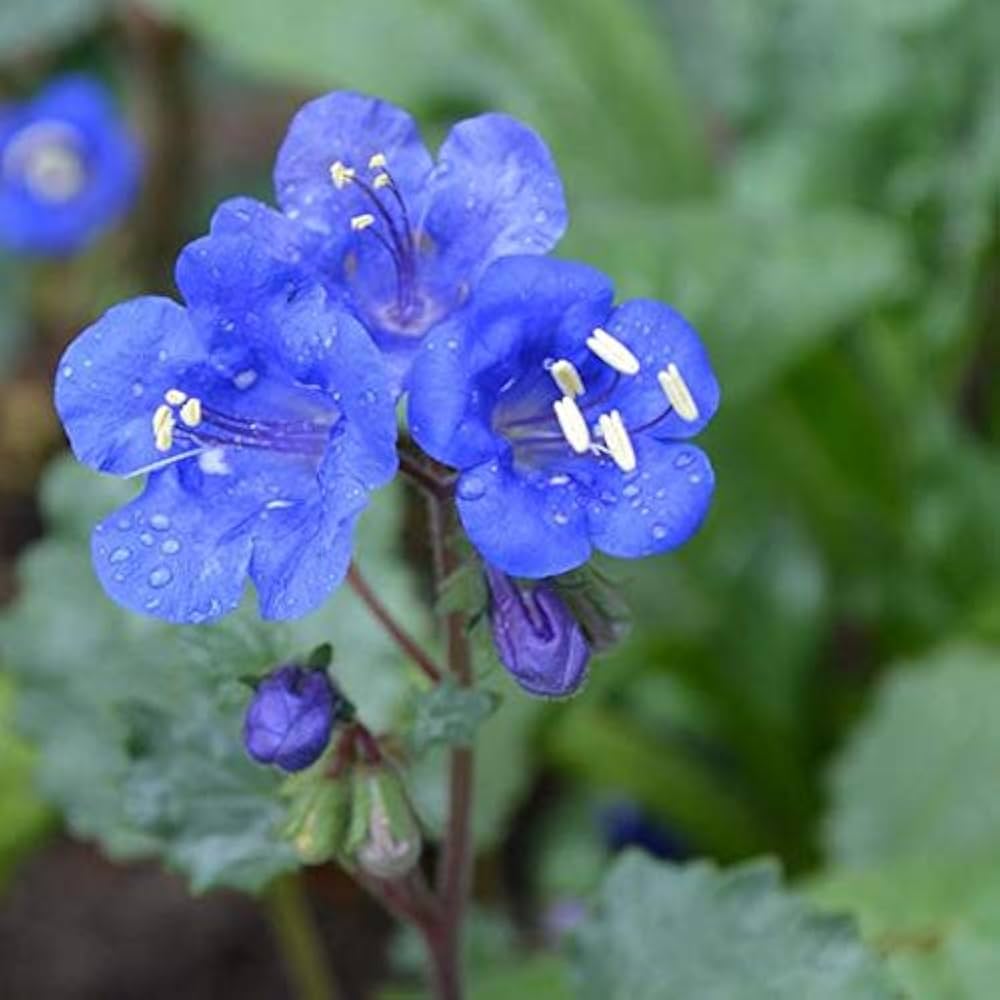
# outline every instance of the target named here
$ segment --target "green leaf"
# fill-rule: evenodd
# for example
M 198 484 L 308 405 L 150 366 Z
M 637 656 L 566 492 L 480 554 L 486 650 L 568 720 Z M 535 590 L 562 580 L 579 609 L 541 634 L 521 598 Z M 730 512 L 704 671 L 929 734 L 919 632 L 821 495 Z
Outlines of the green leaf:
M 881 686 L 867 719 L 856 729 L 832 771 L 832 803 L 824 834 L 830 858 L 843 864 L 862 865 L 900 859 L 962 858 L 970 852 L 1000 852 L 1000 796 L 997 792 L 997 776 L 1000 772 L 1000 653 L 988 647 L 951 646 L 897 668 Z
M 723 872 L 705 862 L 679 866 L 657 862 L 640 853 L 627 853 L 613 866 L 598 896 L 596 908 L 574 937 L 573 955 L 579 996 L 598 1000 L 688 1000 L 710 996 L 716 1000 L 888 1000 L 891 995 L 883 968 L 859 941 L 851 921 L 814 911 L 806 902 L 781 887 L 778 868 L 771 862 L 756 862 Z
M 64 43 L 74 35 L 92 26 L 108 5 L 108 0 L 5 0 L 0 9 L 0 60 L 24 55 L 27 51 Z
M 498 696 L 482 688 L 467 689 L 458 686 L 453 679 L 449 678 L 417 697 L 414 707 L 414 716 L 410 733 L 410 743 L 414 754 L 420 755 L 433 745 L 472 745 L 480 726 L 498 707 Z
M 1000 973 L 1000 953 L 995 946 L 1000 934 L 1000 854 L 912 860 L 854 870 L 836 869 L 820 876 L 808 886 L 808 892 L 818 905 L 857 916 L 864 938 L 885 957 L 887 967 L 901 988 L 901 995 L 918 1000 L 979 1000 L 993 996 Z

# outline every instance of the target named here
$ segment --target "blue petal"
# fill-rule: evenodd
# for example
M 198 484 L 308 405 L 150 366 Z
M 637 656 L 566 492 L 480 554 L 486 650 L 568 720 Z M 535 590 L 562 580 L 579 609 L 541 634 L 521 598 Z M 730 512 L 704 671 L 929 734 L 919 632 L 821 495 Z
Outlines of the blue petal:
M 357 171 L 360 178 L 370 176 L 368 161 L 373 154 L 384 153 L 395 184 L 417 217 L 422 210 L 422 189 L 433 162 L 410 115 L 385 101 L 343 90 L 309 101 L 295 115 L 278 154 L 275 170 L 275 183 L 279 207 L 293 219 L 298 219 L 339 244 L 351 236 L 349 219 L 372 208 L 357 184 L 336 189 L 330 177 L 330 166 L 338 160 Z
M 461 122 L 452 129 L 441 148 L 438 163 L 429 181 L 429 202 L 423 226 L 438 253 L 434 261 L 435 283 L 445 285 L 474 284 L 487 266 L 498 258 L 518 254 L 543 254 L 552 248 L 564 233 L 567 223 L 567 213 L 561 181 L 548 148 L 533 130 L 504 114 L 487 114 Z
M 627 558 L 640 558 L 676 548 L 690 538 L 700 526 L 709 508 L 714 489 L 714 473 L 704 453 L 689 444 L 665 443 L 648 438 L 639 438 L 634 440 L 638 470 L 626 477 L 610 462 L 589 463 L 593 494 L 588 509 L 589 531 L 594 546 L 609 555 Z
M 484 275 L 471 302 L 459 313 L 438 327 L 429 336 L 410 374 L 410 420 L 413 437 L 432 457 L 461 469 L 505 448 L 488 423 L 505 385 L 511 380 L 530 379 L 551 386 L 544 368 L 544 359 L 560 355 L 565 340 L 576 342 L 607 316 L 614 292 L 608 278 L 586 265 L 536 256 L 518 256 L 499 260 Z M 492 435 L 498 444 L 488 444 Z
M 639 299 L 626 302 L 615 309 L 605 325 L 608 332 L 628 346 L 640 362 L 640 372 L 635 376 L 621 379 L 613 400 L 631 430 L 655 420 L 668 409 L 669 403 L 657 380 L 657 374 L 673 361 L 689 389 L 698 409 L 698 418 L 688 423 L 673 411 L 649 430 L 652 435 L 663 440 L 692 437 L 707 425 L 717 410 L 720 399 L 720 389 L 705 347 L 697 333 L 677 310 L 656 301 Z
M 324 273 L 328 265 L 322 256 L 322 242 L 314 231 L 263 203 L 248 197 L 234 197 L 223 202 L 217 207 L 211 219 L 210 235 L 221 237 L 246 236 L 253 240 L 259 247 L 278 260 L 301 266 L 318 277 Z
M 590 555 L 586 508 L 574 482 L 560 476 L 560 485 L 553 485 L 545 473 L 516 471 L 508 459 L 481 464 L 463 473 L 457 485 L 456 502 L 463 525 L 472 543 L 488 562 L 511 575 L 538 578 L 565 572 L 582 565 Z
M 184 309 L 166 298 L 144 297 L 115 306 L 71 343 L 59 363 L 55 384 L 55 404 L 77 459 L 101 471 L 125 476 L 164 458 L 155 448 L 151 420 L 156 407 L 162 402 L 164 392 L 185 380 L 186 373 L 208 357 Z
M 265 542 L 255 544 L 250 570 L 250 574 L 257 588 L 261 615 L 266 619 L 283 619 L 301 616 L 318 608 L 334 589 L 343 581 L 350 563 L 356 515 L 340 519 L 334 510 L 318 506 L 311 517 L 304 518 L 298 511 L 270 511 L 273 529 Z
M 254 543 L 249 527 L 256 508 L 255 502 L 238 504 L 231 500 L 214 507 L 205 503 L 203 497 L 185 487 L 176 466 L 150 476 L 144 493 L 96 526 L 92 539 L 94 568 L 107 594 L 118 603 L 134 611 L 181 624 L 213 620 L 233 610 L 239 604 Z

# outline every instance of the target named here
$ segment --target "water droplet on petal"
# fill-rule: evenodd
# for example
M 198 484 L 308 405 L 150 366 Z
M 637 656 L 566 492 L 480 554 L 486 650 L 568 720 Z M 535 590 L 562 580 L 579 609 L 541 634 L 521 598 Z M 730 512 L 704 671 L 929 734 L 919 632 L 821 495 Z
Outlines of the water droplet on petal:
M 600 499 L 603 504 L 610 506 L 618 503 L 619 497 L 615 494 L 606 490 L 600 494 Z
M 161 598 L 152 598 L 145 602 L 144 606 L 146 610 L 152 611 L 156 609 L 160 606 L 161 602 Z
M 121 563 L 128 559 L 131 554 L 131 550 L 126 547 L 118 547 L 111 552 L 108 558 L 110 563 L 115 564 Z
M 166 566 L 161 566 L 154 569 L 149 575 L 148 580 L 150 586 L 158 589 L 167 585 L 172 579 L 172 573 Z
M 622 490 L 622 495 L 627 498 L 632 498 L 637 496 L 640 492 L 639 487 L 633 483 L 625 486 Z
M 674 466 L 679 469 L 689 466 L 694 461 L 694 456 L 692 452 L 687 451 L 683 451 L 678 454 L 674 461 Z
M 73 374 L 73 367 L 69 365 L 65 365 L 62 369 L 62 374 L 64 378 L 71 378 Z
M 650 530 L 654 539 L 661 540 L 667 536 L 667 528 L 661 524 L 657 523 L 652 525 Z
M 167 515 L 160 513 L 150 516 L 150 524 L 155 530 L 164 531 L 168 529 L 171 523 L 170 519 Z
M 181 543 L 176 539 L 171 538 L 164 541 L 161 546 L 161 551 L 165 554 L 170 555 L 175 554 L 181 549 Z
M 702 475 L 699 473 L 692 473 L 688 478 L 689 483 L 693 485 L 699 484 L 702 480 Z
M 142 544 L 148 547 L 153 545 L 154 539 L 152 534 L 148 532 L 142 532 L 139 537 Z
M 560 511 L 561 512 L 556 512 L 553 516 L 553 521 L 558 525 L 563 525 L 567 524 L 569 520 L 568 516 L 564 513 Z
M 568 484 L 570 482 L 570 478 L 568 475 L 559 473 L 550 477 L 548 481 L 551 486 L 560 486 Z
M 134 397 L 138 397 L 142 396 L 145 390 L 144 384 L 138 380 L 132 384 L 131 390 Z
M 457 487 L 457 493 L 460 498 L 466 501 L 473 501 L 482 497 L 486 491 L 485 483 L 477 476 L 468 474 L 461 477 Z

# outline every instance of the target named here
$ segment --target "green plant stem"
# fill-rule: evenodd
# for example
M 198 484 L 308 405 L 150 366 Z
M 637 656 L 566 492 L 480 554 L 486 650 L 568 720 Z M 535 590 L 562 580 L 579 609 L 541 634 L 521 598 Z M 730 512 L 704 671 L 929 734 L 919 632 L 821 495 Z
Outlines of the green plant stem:
M 296 995 L 301 1000 L 334 1000 L 338 995 L 322 941 L 313 919 L 301 875 L 287 875 L 276 880 L 269 888 L 266 899 L 270 918 L 281 954 Z

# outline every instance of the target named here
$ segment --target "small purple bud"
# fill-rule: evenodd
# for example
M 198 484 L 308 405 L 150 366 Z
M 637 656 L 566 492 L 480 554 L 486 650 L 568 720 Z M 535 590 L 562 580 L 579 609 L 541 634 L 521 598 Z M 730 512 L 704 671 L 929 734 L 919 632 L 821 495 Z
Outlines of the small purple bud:
M 324 671 L 287 665 L 279 668 L 261 681 L 247 709 L 244 724 L 244 745 L 248 754 L 258 763 L 275 765 L 283 770 L 291 772 L 305 769 L 320 757 L 329 743 L 336 713 L 341 700 Z
M 583 682 L 590 655 L 590 649 L 582 629 L 560 596 L 544 582 L 522 588 L 501 571 L 487 564 L 486 573 L 491 592 L 490 617 L 493 639 L 499 658 L 518 684 L 529 693 L 543 697 L 558 698 L 573 694 Z

